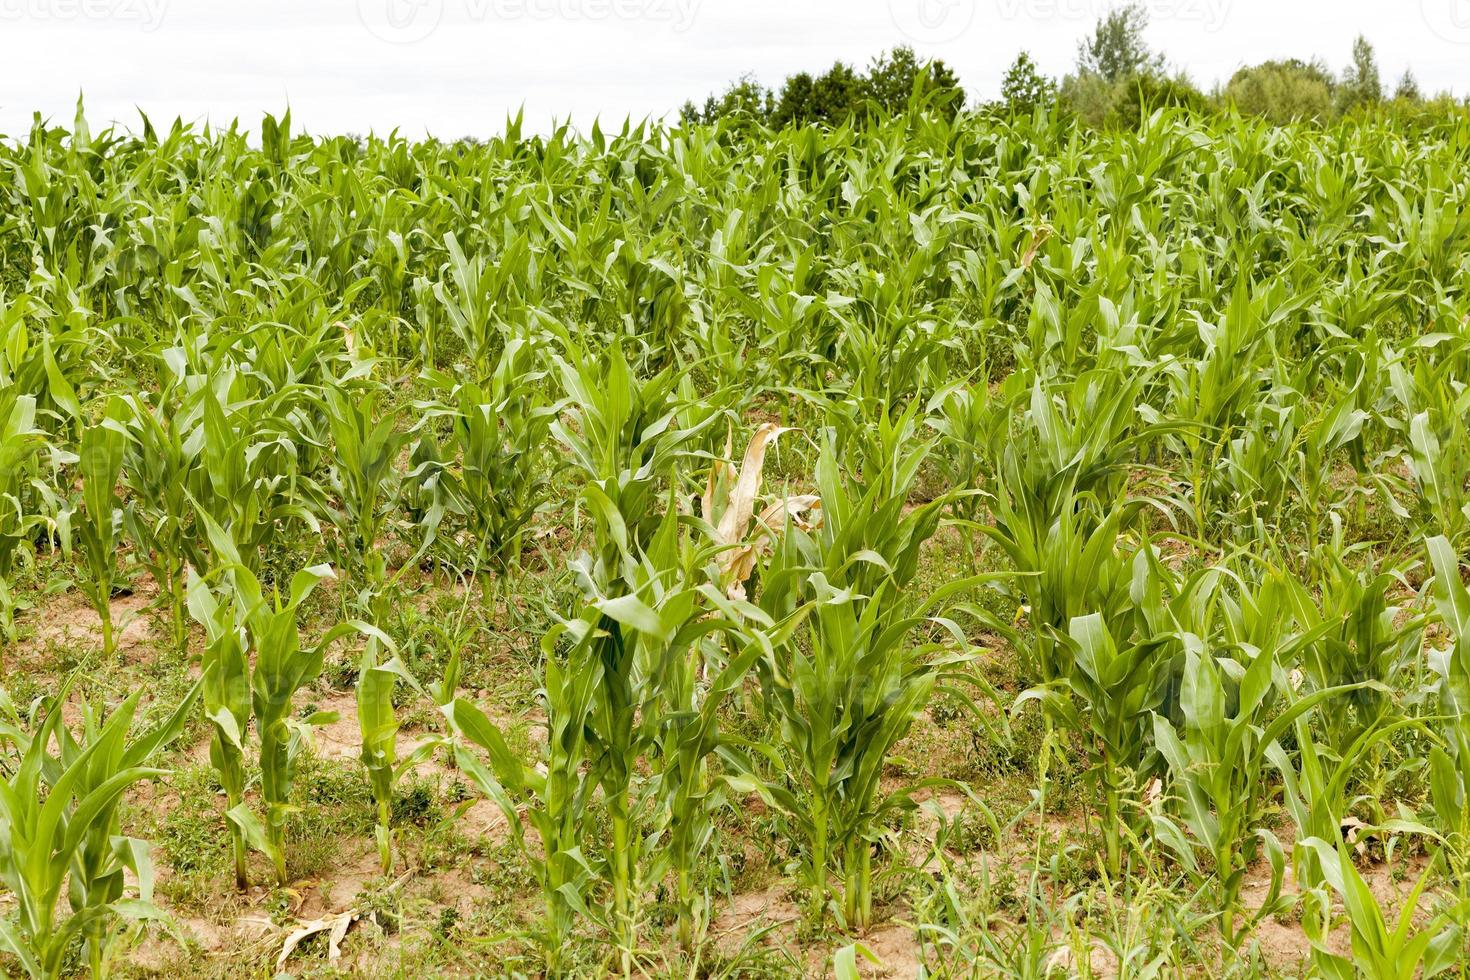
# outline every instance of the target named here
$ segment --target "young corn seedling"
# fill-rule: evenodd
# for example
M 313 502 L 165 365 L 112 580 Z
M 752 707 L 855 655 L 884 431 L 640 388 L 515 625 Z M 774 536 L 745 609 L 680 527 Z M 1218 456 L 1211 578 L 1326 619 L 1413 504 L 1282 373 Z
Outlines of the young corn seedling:
M 82 585 L 101 621 L 103 657 L 110 658 L 114 650 L 114 625 L 111 610 L 111 597 L 117 572 L 118 548 L 121 541 L 122 509 L 116 496 L 128 438 L 126 424 L 129 412 L 120 398 L 108 402 L 103 419 L 84 429 L 80 443 L 78 467 L 82 485 L 80 514 L 71 520 L 70 525 L 86 566 Z
M 743 646 L 707 687 L 697 722 L 669 709 L 684 705 L 681 696 L 669 688 L 687 682 L 701 639 L 736 630 L 735 624 L 707 609 L 702 570 L 713 554 L 680 548 L 678 515 L 670 510 L 640 556 L 625 555 L 627 576 L 615 593 L 590 594 L 582 615 L 555 628 L 543 641 L 548 742 L 542 765 L 529 769 L 509 751 L 502 733 L 477 707 L 459 698 L 443 709 L 460 741 L 454 750 L 459 765 L 504 812 L 538 877 L 546 908 L 542 943 L 550 972 L 559 969 L 565 944 L 579 918 L 597 922 L 613 937 L 616 970 L 628 976 L 634 970 L 646 888 L 673 861 L 675 874 L 690 875 L 700 848 L 679 836 L 691 819 L 680 810 L 714 803 L 678 777 L 688 773 L 690 760 L 659 758 L 672 735 L 686 752 L 707 755 L 719 705 L 764 650 L 760 643 Z M 648 850 L 660 796 L 674 826 L 673 847 L 666 858 Z M 607 814 L 609 839 L 604 843 L 595 838 L 593 816 L 599 806 Z M 688 891 L 682 893 L 680 915 L 696 913 Z M 607 891 L 606 908 L 588 898 L 599 885 Z M 541 847 L 525 847 L 526 825 L 536 832 Z M 488 753 L 489 767 L 467 749 L 466 741 Z M 639 772 L 644 764 L 664 774 L 651 782 Z
M 16 957 L 27 974 L 39 980 L 57 980 L 64 975 L 68 950 L 80 939 L 93 977 L 105 975 L 118 918 L 161 918 L 164 914 L 151 904 L 152 872 L 147 843 L 121 836 L 116 808 L 123 794 L 136 783 L 167 774 L 149 764 L 181 732 L 200 690 L 197 683 L 167 720 L 130 742 L 127 738 L 143 691 L 137 691 L 105 718 L 85 710 L 79 739 L 62 724 L 62 707 L 77 677 L 73 674 L 55 698 L 44 701 L 28 732 L 14 716 L 0 723 L 0 743 L 10 742 L 17 754 L 0 783 L 0 878 L 15 898 L 14 914 L 0 920 L 0 944 Z M 139 898 L 125 899 L 125 870 L 136 876 Z M 64 888 L 71 915 L 59 919 Z
M 204 714 L 211 727 L 209 758 L 226 797 L 227 811 L 232 812 L 242 805 L 246 786 L 246 741 L 251 715 L 249 641 L 245 627 L 243 611 L 233 597 L 227 596 L 221 603 L 204 580 L 190 568 L 187 583 L 187 606 L 192 617 L 204 628 L 206 637 L 201 663 L 206 679 L 203 692 Z M 233 822 L 228 822 L 236 885 L 242 891 L 248 887 L 246 843 L 241 829 Z
M 0 465 L 0 638 L 8 643 L 15 639 L 14 616 L 16 601 L 10 590 L 10 580 L 18 558 L 29 545 L 31 531 L 36 516 L 28 512 L 28 493 L 25 485 L 33 462 L 44 439 L 43 433 L 35 427 L 35 399 L 12 390 L 0 395 Z
M 1311 836 L 1297 846 L 1312 852 L 1328 888 L 1342 901 L 1351 936 L 1351 957 L 1340 955 L 1329 942 L 1332 922 L 1332 903 L 1325 887 L 1311 893 L 1302 927 L 1313 946 L 1312 963 L 1321 976 L 1335 980 L 1409 980 L 1430 978 L 1464 965 L 1460 961 L 1462 928 L 1452 913 L 1434 914 L 1421 928 L 1414 927 L 1420 898 L 1436 868 L 1431 866 L 1422 873 L 1404 899 L 1396 922 L 1390 923 L 1373 892 L 1353 863 L 1351 848 Z
M 392 809 L 395 788 L 405 773 L 412 771 L 417 764 L 432 755 L 440 742 L 433 739 L 424 740 L 404 758 L 399 759 L 397 743 L 399 728 L 393 701 L 397 685 L 401 680 L 420 696 L 427 696 L 414 677 L 396 656 L 385 663 L 379 663 L 380 649 L 395 650 L 392 641 L 376 629 L 363 623 L 355 623 L 356 628 L 368 637 L 360 662 L 356 694 L 357 712 L 361 737 L 360 757 L 367 772 L 378 815 L 375 833 L 382 873 L 389 874 L 393 871 Z
M 1462 581 L 1461 564 L 1447 537 L 1439 536 L 1427 542 L 1434 574 L 1432 588 L 1438 619 L 1450 631 L 1450 642 L 1445 648 L 1429 650 L 1430 666 L 1438 677 L 1439 700 L 1444 720 L 1442 724 L 1443 745 L 1435 745 L 1428 754 L 1430 800 L 1436 826 L 1446 843 L 1446 849 L 1464 900 L 1470 897 L 1465 881 L 1470 870 L 1470 792 L 1470 591 Z
M 1095 776 L 1103 802 L 1101 828 L 1106 849 L 1106 869 L 1115 880 L 1123 873 L 1123 848 L 1130 826 L 1123 803 L 1136 797 L 1150 733 L 1152 714 L 1162 705 L 1171 675 L 1172 659 L 1168 637 L 1127 638 L 1120 644 L 1099 614 L 1073 618 L 1067 634 L 1058 638 L 1076 664 L 1063 682 L 1022 692 L 1014 704 L 1013 711 L 1034 699 L 1044 704 L 1051 718 L 1066 729 L 1083 735 L 1089 758 L 1089 771 Z
M 1282 634 L 1264 645 L 1235 642 L 1224 643 L 1209 633 L 1182 633 L 1185 659 L 1181 696 L 1182 730 L 1161 714 L 1154 715 L 1154 742 L 1169 766 L 1171 785 L 1179 798 L 1178 819 L 1156 810 L 1153 820 L 1156 838 L 1173 852 L 1190 874 L 1206 881 L 1212 873 L 1219 893 L 1221 933 L 1232 943 L 1247 933 L 1261 918 L 1278 910 L 1286 856 L 1275 836 L 1262 825 L 1270 790 L 1266 775 L 1268 752 L 1297 719 L 1358 685 L 1317 690 L 1291 702 L 1284 665 L 1292 662 L 1299 648 L 1317 638 L 1310 633 L 1290 638 Z M 1260 908 L 1240 922 L 1240 886 L 1263 846 L 1273 875 L 1267 898 Z M 1195 851 L 1203 847 L 1213 867 L 1199 865 Z
M 818 463 L 818 489 L 825 521 L 811 535 L 789 526 L 762 577 L 761 606 L 775 623 L 785 621 L 810 604 L 802 627 L 761 662 L 763 701 L 774 727 L 776 777 L 766 787 L 803 846 L 802 875 L 810 896 L 810 914 L 819 920 L 830 906 L 848 927 L 862 929 L 872 921 L 873 857 L 888 816 L 913 806 L 913 792 L 949 782 L 929 779 L 886 793 L 879 778 L 892 749 L 908 732 L 934 692 L 964 683 L 961 667 L 972 655 L 957 624 L 929 615 L 980 579 L 953 581 L 922 602 L 908 600 L 902 592 L 915 573 L 918 548 L 935 530 L 943 500 L 906 511 L 906 502 L 929 444 L 913 444 L 912 416 L 880 426 L 861 481 L 841 474 L 831 433 Z M 954 642 L 912 642 L 913 633 L 933 626 L 949 634 Z
M 381 410 L 378 389 L 359 391 L 333 386 L 325 389 L 322 406 L 328 419 L 334 453 L 331 484 L 342 506 L 329 512 L 335 527 L 341 563 L 361 574 L 366 591 L 376 597 L 386 582 L 387 574 L 381 538 L 384 529 L 397 510 L 401 481 L 396 465 L 397 453 L 408 437 L 397 430 L 395 413 Z
M 186 569 L 193 547 L 193 506 L 187 493 L 191 475 L 201 462 L 197 440 L 189 438 L 197 422 L 197 408 L 190 413 L 180 399 L 165 392 L 154 407 L 138 394 L 123 398 L 128 410 L 126 425 L 129 436 L 123 464 L 125 482 L 132 494 L 124 513 L 124 524 L 135 546 L 137 559 L 153 576 L 169 605 L 176 649 L 182 652 L 187 646 Z
M 207 630 L 206 660 L 218 671 L 214 684 L 206 688 L 206 714 L 212 724 L 211 757 L 231 804 L 227 813 L 233 839 L 237 885 L 247 884 L 244 848 L 247 844 L 270 858 L 279 884 L 288 883 L 284 838 L 286 819 L 299 809 L 290 800 L 299 755 L 309 739 L 311 727 L 335 721 L 335 713 L 318 712 L 301 721 L 293 713 L 294 695 L 320 675 L 325 647 L 359 626 L 345 623 L 331 629 L 316 646 L 302 647 L 299 626 L 300 607 L 322 581 L 334 576 L 329 566 L 314 566 L 293 575 L 288 594 L 267 597 L 255 576 L 238 561 L 239 552 L 227 533 L 202 514 L 220 564 L 213 573 L 224 583 L 222 603 L 203 580 L 192 577 L 189 588 L 189 609 Z M 253 717 L 258 735 L 261 796 L 266 816 L 263 822 L 243 799 L 245 743 L 248 723 Z
M 559 406 L 546 404 L 537 387 L 543 375 L 535 370 L 534 347 L 519 338 L 508 344 L 489 384 L 459 383 L 436 373 L 427 376 L 445 399 L 417 405 L 426 417 L 414 451 L 409 481 L 423 539 L 421 549 L 441 556 L 457 567 L 479 571 L 489 563 L 501 568 L 512 567 L 520 552 L 521 535 L 546 497 L 547 476 L 538 458 Z M 432 435 L 432 424 L 448 420 L 451 434 L 442 446 Z M 484 581 L 486 600 L 490 600 L 488 576 Z

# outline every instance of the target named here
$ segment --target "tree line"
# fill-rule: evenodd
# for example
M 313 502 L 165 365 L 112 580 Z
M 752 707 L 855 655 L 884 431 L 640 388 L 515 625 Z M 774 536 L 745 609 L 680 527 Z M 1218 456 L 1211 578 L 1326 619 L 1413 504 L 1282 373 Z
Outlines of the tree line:
M 1152 49 L 1145 38 L 1149 12 L 1136 1 L 1107 13 L 1080 43 L 1074 69 L 1060 79 L 1045 75 L 1027 52 L 1020 53 L 1003 78 L 999 99 L 976 102 L 975 108 L 1008 114 L 1033 112 L 1040 107 L 1067 114 L 1092 127 L 1134 127 L 1155 108 L 1170 106 L 1198 112 L 1238 110 L 1280 124 L 1297 121 L 1327 122 L 1357 115 L 1382 112 L 1431 115 L 1466 111 L 1468 105 L 1448 92 L 1426 97 L 1411 70 L 1406 70 L 1391 90 L 1383 81 L 1372 44 L 1363 36 L 1356 38 L 1348 65 L 1338 73 L 1322 60 L 1275 59 L 1240 68 L 1227 82 L 1207 92 L 1195 84 L 1184 71 L 1170 69 L 1163 54 Z M 922 61 L 910 47 L 901 46 L 873 60 L 864 73 L 840 61 L 820 75 L 802 72 L 789 76 L 778 89 L 767 88 L 751 75 L 742 76 L 723 92 L 710 95 L 701 105 L 686 101 L 679 115 L 686 124 L 737 118 L 779 129 L 792 125 L 835 124 L 879 114 L 898 114 L 915 102 L 954 115 L 967 105 L 967 96 L 954 71 L 941 60 Z

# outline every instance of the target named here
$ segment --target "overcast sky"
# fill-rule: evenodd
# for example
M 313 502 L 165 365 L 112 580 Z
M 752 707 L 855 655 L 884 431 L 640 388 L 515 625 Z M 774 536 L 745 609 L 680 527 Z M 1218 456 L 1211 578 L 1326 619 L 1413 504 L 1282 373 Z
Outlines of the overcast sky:
M 1017 50 L 1028 49 L 1046 72 L 1061 75 L 1072 65 L 1078 40 L 1110 5 L 1103 0 L 235 0 L 0 0 L 0 134 L 23 134 L 34 110 L 69 124 L 78 92 L 84 92 L 93 128 L 111 120 L 133 126 L 139 106 L 159 125 L 176 117 L 225 123 L 237 117 L 253 130 L 261 113 L 290 107 L 298 125 L 319 133 L 401 130 L 405 135 L 485 135 L 501 128 L 506 114 L 524 105 L 528 123 L 537 128 L 570 116 L 578 125 L 663 115 L 749 71 L 770 86 L 799 69 L 821 70 L 837 58 L 863 66 L 876 54 L 902 42 L 951 64 L 972 96 L 992 97 Z M 1144 0 L 1152 13 L 1149 41 L 1206 88 L 1244 64 L 1272 57 L 1322 57 L 1336 70 L 1348 62 L 1353 37 L 1361 31 L 1375 44 L 1387 85 L 1411 64 L 1423 89 L 1470 93 L 1470 0 Z

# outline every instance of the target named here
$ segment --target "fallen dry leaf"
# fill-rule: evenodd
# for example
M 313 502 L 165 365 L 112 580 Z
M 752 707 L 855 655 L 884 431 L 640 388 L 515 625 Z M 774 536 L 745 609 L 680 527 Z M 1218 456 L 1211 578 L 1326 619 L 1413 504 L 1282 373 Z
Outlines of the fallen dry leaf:
M 331 963 L 337 961 L 341 955 L 341 943 L 352 923 L 361 917 L 361 913 L 354 908 L 335 915 L 302 922 L 287 935 L 276 963 L 277 970 L 282 970 L 288 958 L 304 940 L 314 935 L 324 932 L 328 933 L 329 950 L 328 958 Z

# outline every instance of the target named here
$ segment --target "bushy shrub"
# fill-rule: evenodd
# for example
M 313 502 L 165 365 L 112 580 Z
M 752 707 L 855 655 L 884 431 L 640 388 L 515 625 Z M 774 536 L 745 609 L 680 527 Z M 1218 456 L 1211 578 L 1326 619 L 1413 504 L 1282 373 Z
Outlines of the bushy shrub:
M 1137 128 L 1155 109 L 1169 107 L 1183 108 L 1195 112 L 1209 111 L 1212 107 L 1210 100 L 1184 75 L 1171 76 L 1148 73 L 1126 77 L 1115 82 L 1109 82 L 1100 75 L 1085 72 L 1065 79 L 1060 92 L 1060 102 L 1084 124 L 1096 128 Z
M 1334 83 L 1329 71 L 1319 63 L 1289 59 L 1265 62 L 1259 65 L 1242 68 L 1232 77 L 1225 89 L 1226 100 L 1244 113 L 1261 116 L 1277 124 L 1306 119 L 1326 120 L 1332 116 Z

